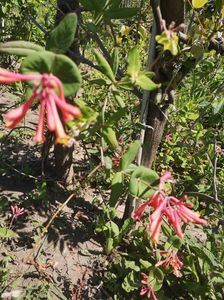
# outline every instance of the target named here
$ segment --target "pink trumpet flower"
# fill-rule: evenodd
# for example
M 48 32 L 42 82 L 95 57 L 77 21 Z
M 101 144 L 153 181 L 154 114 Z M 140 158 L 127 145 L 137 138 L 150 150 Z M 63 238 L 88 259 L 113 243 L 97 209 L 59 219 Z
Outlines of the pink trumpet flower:
M 188 202 L 186 202 L 187 196 L 185 195 L 179 199 L 173 196 L 166 196 L 163 190 L 164 183 L 168 180 L 172 180 L 172 176 L 170 172 L 166 172 L 160 179 L 159 190 L 147 201 L 140 206 L 134 213 L 133 218 L 139 222 L 147 206 L 152 207 L 153 211 L 149 219 L 149 230 L 151 234 L 151 239 L 158 244 L 159 240 L 159 236 L 163 219 L 164 215 L 175 230 L 176 234 L 181 238 L 185 237 L 181 228 L 183 223 L 187 223 L 190 222 L 205 225 L 207 225 L 207 221 L 199 217 L 197 213 L 191 210 L 192 204 Z
M 183 265 L 182 261 L 178 258 L 177 253 L 178 252 L 172 251 L 161 251 L 161 254 L 169 254 L 166 259 L 159 261 L 155 266 L 157 267 L 162 266 L 167 267 L 171 266 L 173 268 L 173 272 L 176 277 L 180 277 L 182 276 L 180 270 L 183 266 Z
M 39 120 L 37 125 L 36 134 L 34 138 L 36 142 L 42 143 L 45 141 L 44 132 L 45 121 L 49 130 L 55 133 L 56 139 L 56 143 L 67 143 L 68 137 L 65 131 L 62 121 L 65 123 L 74 119 L 81 115 L 80 109 L 68 103 L 67 103 L 64 97 L 62 83 L 57 77 L 51 74 L 24 74 L 14 73 L 4 69 L 0 68 L 0 83 L 11 83 L 19 81 L 33 81 L 34 87 L 31 97 L 23 104 L 5 114 L 6 122 L 6 126 L 13 129 L 25 116 L 28 110 L 36 99 L 40 104 L 40 109 Z M 59 114 L 59 109 L 61 112 L 61 118 Z M 46 121 L 44 120 L 46 115 Z
M 146 274 L 142 272 L 141 275 L 144 278 L 141 281 L 141 283 L 145 286 L 141 288 L 140 294 L 141 296 L 145 296 L 146 295 L 149 300 L 152 297 L 153 300 L 157 300 L 156 296 L 153 289 L 152 288 L 150 284 L 148 279 L 148 275 L 146 275 Z

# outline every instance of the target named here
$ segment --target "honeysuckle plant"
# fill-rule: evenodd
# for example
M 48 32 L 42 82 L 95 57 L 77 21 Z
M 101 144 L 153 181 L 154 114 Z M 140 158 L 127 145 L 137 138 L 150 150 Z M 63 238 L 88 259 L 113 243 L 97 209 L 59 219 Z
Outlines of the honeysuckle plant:
M 181 197 L 173 196 L 165 190 L 165 183 L 173 181 L 171 173 L 166 171 L 161 177 L 152 169 L 135 163 L 135 159 L 140 152 L 143 140 L 130 143 L 127 135 L 128 146 L 116 137 L 122 134 L 126 137 L 127 130 L 130 136 L 139 136 L 139 130 L 135 130 L 132 122 L 124 125 L 129 129 L 122 129 L 122 118 L 127 115 L 131 104 L 134 111 L 138 111 L 137 97 L 141 100 L 157 92 L 157 96 L 152 111 L 157 107 L 156 121 L 167 117 L 165 107 L 175 103 L 171 92 L 179 78 L 174 76 L 166 78 L 170 70 L 166 68 L 166 63 L 170 63 L 177 73 L 183 67 L 194 65 L 193 59 L 198 60 L 201 56 L 191 49 L 191 40 L 204 44 L 201 48 L 207 47 L 205 41 L 206 34 L 211 36 L 210 28 L 206 29 L 206 23 L 198 17 L 199 9 L 209 1 L 203 0 L 188 1 L 188 6 L 194 9 L 192 20 L 187 28 L 181 22 L 178 26 L 173 22 L 167 25 L 163 19 L 159 23 L 161 31 L 155 36 L 155 40 L 164 47 L 164 52 L 158 51 L 159 55 L 147 68 L 137 41 L 130 40 L 131 49 L 123 49 L 125 54 L 121 61 L 120 50 L 116 41 L 117 24 L 124 26 L 118 20 L 134 16 L 139 19 L 136 23 L 136 32 L 139 32 L 141 17 L 146 14 L 140 8 L 119 6 L 126 1 L 115 0 L 95 1 L 79 0 L 81 6 L 77 13 L 88 13 L 84 18 L 79 18 L 73 13 L 68 14 L 47 36 L 46 47 L 23 41 L 12 41 L 0 44 L 0 51 L 12 55 L 23 56 L 20 73 L 16 73 L 0 68 L 0 83 L 7 84 L 22 82 L 26 85 L 30 95 L 27 101 L 5 114 L 6 126 L 15 128 L 34 104 L 39 105 L 39 118 L 34 139 L 38 143 L 45 142 L 45 128 L 54 133 L 56 143 L 66 143 L 69 138 L 66 128 L 68 122 L 71 127 L 77 125 L 78 121 L 85 123 L 87 114 L 93 125 L 90 129 L 85 125 L 85 134 L 97 143 L 100 150 L 100 162 L 96 169 L 103 172 L 102 178 L 111 184 L 111 192 L 109 200 L 109 207 L 105 208 L 103 217 L 98 219 L 97 232 L 104 232 L 105 241 L 105 253 L 116 266 L 116 273 L 109 278 L 109 286 L 113 289 L 119 284 L 126 293 L 124 299 L 130 294 L 155 299 L 159 298 L 164 289 L 174 288 L 173 282 L 182 282 L 183 289 L 187 288 L 188 278 L 196 280 L 198 290 L 206 280 L 209 287 L 215 282 L 208 276 L 219 273 L 219 282 L 223 279 L 220 265 L 211 250 L 213 245 L 206 242 L 200 243 L 189 234 L 188 225 L 194 223 L 207 226 L 207 221 L 199 216 L 193 209 L 193 205 L 185 195 Z M 93 110 L 81 107 L 79 100 L 74 102 L 82 82 L 80 72 L 74 60 L 94 67 L 94 72 L 85 71 L 83 89 L 88 92 L 88 87 L 97 86 L 89 97 L 94 99 L 91 105 L 100 111 L 96 118 L 91 117 Z M 122 225 L 117 224 L 116 209 L 128 196 L 127 207 L 130 212 L 129 199 L 140 203 L 131 218 L 124 219 Z M 84 56 L 85 48 L 78 52 L 83 45 L 78 45 L 76 54 L 71 51 L 78 38 L 76 30 L 78 22 L 83 23 L 78 33 L 85 41 L 90 38 L 99 49 L 91 51 L 90 60 Z M 108 44 L 100 42 L 98 31 L 103 28 L 111 31 L 112 40 Z M 164 61 L 164 69 L 160 70 L 162 75 L 151 70 L 163 56 L 169 61 Z M 183 28 L 195 31 L 186 36 L 186 46 L 181 45 L 180 34 Z M 166 143 L 171 147 L 175 141 L 174 136 L 179 133 L 175 128 L 166 138 Z M 157 136 L 156 129 L 145 122 L 137 121 L 139 129 L 147 128 Z M 12 211 L 16 217 L 24 212 L 15 207 Z M 219 9 L 221 1 L 216 1 L 216 10 Z M 107 48 L 111 48 L 113 44 L 111 56 Z M 159 169 L 171 169 L 168 165 Z M 119 292 L 113 297 L 119 299 Z M 70 55 L 72 59 L 67 58 L 66 54 Z M 164 91 L 168 93 L 160 96 Z M 75 103 L 79 104 L 79 109 Z

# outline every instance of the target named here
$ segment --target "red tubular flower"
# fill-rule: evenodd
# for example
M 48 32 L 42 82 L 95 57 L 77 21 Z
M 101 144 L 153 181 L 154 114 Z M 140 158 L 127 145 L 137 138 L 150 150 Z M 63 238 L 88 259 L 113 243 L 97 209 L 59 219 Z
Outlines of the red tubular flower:
M 7 119 L 6 126 L 9 128 L 14 128 L 25 116 L 28 110 L 32 104 L 35 98 L 35 95 L 32 95 L 28 101 L 16 108 L 12 110 L 5 114 L 6 121 Z
M 56 142 L 61 143 L 67 143 L 68 137 L 66 133 L 59 114 L 59 110 L 61 111 L 62 117 L 63 122 L 67 122 L 73 120 L 81 115 L 80 109 L 66 102 L 63 93 L 63 89 L 61 81 L 53 75 L 49 74 L 40 74 L 36 75 L 28 74 L 20 74 L 11 72 L 0 68 L 0 83 L 11 83 L 19 81 L 33 81 L 34 85 L 34 89 L 32 94 L 29 100 L 15 109 L 10 111 L 5 114 L 6 122 L 6 126 L 10 128 L 14 128 L 25 116 L 28 110 L 31 106 L 35 99 L 40 103 L 40 111 L 39 120 L 37 126 L 36 133 L 34 140 L 41 143 L 45 140 L 44 136 L 44 132 L 45 116 L 46 114 L 46 123 L 49 130 L 55 133 L 56 138 Z M 56 93 L 57 90 L 58 96 Z
M 159 242 L 159 236 L 161 228 L 163 216 L 163 212 L 164 208 L 167 204 L 166 197 L 163 202 L 161 202 L 159 206 L 155 209 L 153 213 L 151 214 L 150 219 L 149 229 L 151 233 L 151 239 L 157 243 Z
M 169 253 L 169 256 L 165 259 L 158 262 L 155 266 L 157 267 L 162 266 L 166 267 L 171 266 L 173 268 L 173 272 L 176 277 L 180 277 L 182 276 L 180 270 L 183 266 L 183 264 L 180 260 L 177 255 L 177 252 L 173 251 L 169 252 L 167 250 L 167 253 Z
M 136 221 L 140 221 L 143 213 L 144 213 L 145 210 L 148 205 L 149 207 L 151 203 L 151 199 L 147 201 L 140 206 L 139 207 L 135 212 L 134 211 L 133 217 Z
M 190 222 L 205 225 L 207 225 L 207 221 L 199 217 L 197 213 L 191 210 L 192 204 L 188 202 L 186 202 L 187 196 L 185 195 L 179 199 L 172 196 L 165 196 L 163 189 L 164 183 L 168 180 L 172 179 L 172 176 L 170 172 L 166 172 L 162 177 L 161 175 L 160 181 L 159 190 L 148 200 L 139 207 L 134 213 L 133 218 L 139 222 L 147 206 L 154 208 L 153 212 L 150 216 L 149 230 L 151 235 L 152 240 L 157 243 L 159 242 L 159 236 L 161 228 L 163 217 L 166 217 L 176 233 L 180 238 L 184 237 L 182 230 L 182 224 Z
M 152 297 L 153 300 L 157 300 L 156 296 L 153 289 L 152 288 L 149 282 L 148 281 L 148 275 L 144 274 L 146 273 L 141 273 L 141 274 L 143 278 L 141 281 L 142 284 L 146 286 L 144 288 L 143 286 L 140 292 L 140 295 L 143 296 L 145 296 L 146 295 L 149 300 Z

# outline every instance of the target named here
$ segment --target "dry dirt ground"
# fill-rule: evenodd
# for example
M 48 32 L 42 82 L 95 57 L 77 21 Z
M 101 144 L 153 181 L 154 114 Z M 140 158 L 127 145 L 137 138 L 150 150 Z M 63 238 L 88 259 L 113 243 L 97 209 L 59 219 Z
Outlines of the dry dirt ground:
M 0 227 L 8 226 L 18 234 L 17 238 L 0 240 L 0 261 L 8 261 L 9 276 L 4 291 L 0 296 L 3 299 L 11 299 L 12 292 L 18 291 L 22 299 L 109 299 L 103 290 L 101 276 L 104 272 L 106 259 L 103 253 L 102 240 L 94 233 L 94 225 L 99 214 L 98 207 L 103 198 L 95 188 L 80 186 L 79 177 L 85 180 L 85 169 L 89 171 L 88 162 L 80 149 L 76 149 L 74 155 L 76 170 L 76 179 L 71 191 L 64 190 L 55 182 L 50 162 L 46 174 L 47 181 L 40 180 L 42 171 L 41 146 L 32 143 L 32 137 L 37 118 L 37 112 L 32 111 L 18 129 L 11 131 L 4 128 L 3 115 L 9 108 L 14 107 L 21 97 L 3 87 L 0 91 L 0 187 Z M 44 229 L 57 209 L 74 191 L 74 196 L 56 217 L 50 226 L 48 231 L 44 234 Z M 9 206 L 14 204 L 25 208 L 25 213 L 10 224 L 12 218 Z M 4 284 L 0 278 L 0 284 L 2 289 Z M 47 290 L 50 290 L 49 297 L 47 298 Z M 32 175 L 26 177 L 24 174 Z

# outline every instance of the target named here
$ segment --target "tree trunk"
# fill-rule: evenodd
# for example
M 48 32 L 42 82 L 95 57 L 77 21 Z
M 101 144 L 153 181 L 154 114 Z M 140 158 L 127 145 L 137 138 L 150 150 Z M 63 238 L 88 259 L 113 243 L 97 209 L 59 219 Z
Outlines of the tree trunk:
M 160 4 L 162 16 L 163 18 L 166 22 L 167 28 L 171 23 L 173 20 L 175 23 L 175 25 L 180 25 L 178 24 L 184 23 L 185 17 L 185 0 L 160 0 Z
M 54 147 L 55 165 L 55 172 L 59 181 L 61 181 L 63 184 L 68 185 L 72 182 L 73 176 L 74 178 L 73 161 L 74 144 L 71 140 L 67 145 L 56 144 Z M 68 13 L 75 12 L 79 15 L 79 1 L 77 0 L 58 0 L 57 3 L 58 11 L 57 9 L 56 22 L 57 25 L 60 22 L 64 15 Z M 77 52 L 79 51 L 79 45 L 77 42 L 72 44 L 72 51 Z M 77 35 L 78 37 L 79 32 L 77 27 L 76 37 Z
M 154 160 L 155 159 L 157 150 L 162 139 L 163 134 L 166 123 L 166 113 L 165 109 L 161 109 L 155 104 L 154 104 L 153 100 L 155 96 L 153 95 L 149 102 L 148 107 L 147 123 L 147 127 L 145 133 L 145 137 L 143 147 L 142 157 L 142 161 L 141 164 L 148 167 L 151 167 Z
M 62 184 L 67 185 L 71 184 L 73 180 L 74 177 L 73 162 L 74 142 L 70 140 L 68 145 L 58 144 L 56 144 L 54 149 L 55 163 L 55 172 L 58 179 Z
M 141 164 L 147 167 L 151 168 L 152 164 L 155 159 L 157 150 L 162 139 L 163 134 L 167 119 L 166 114 L 168 106 L 169 107 L 168 103 L 161 108 L 155 104 L 155 98 L 157 94 L 156 92 L 149 94 L 148 101 L 148 108 L 147 117 L 146 128 L 143 145 L 142 153 Z M 177 26 L 178 25 L 184 22 L 185 11 L 184 6 L 184 0 L 160 0 L 160 6 L 162 17 L 166 22 L 168 27 L 173 20 Z M 156 70 L 151 70 L 156 72 L 156 82 L 162 82 L 162 86 L 160 91 L 162 99 L 165 99 L 167 95 L 165 95 L 166 91 L 166 86 L 169 81 L 173 76 L 175 60 L 171 60 L 172 62 L 170 63 L 165 54 L 158 62 L 155 66 Z M 168 74 L 169 78 L 167 78 L 164 83 L 164 73 Z M 157 28 L 157 33 L 159 32 Z

